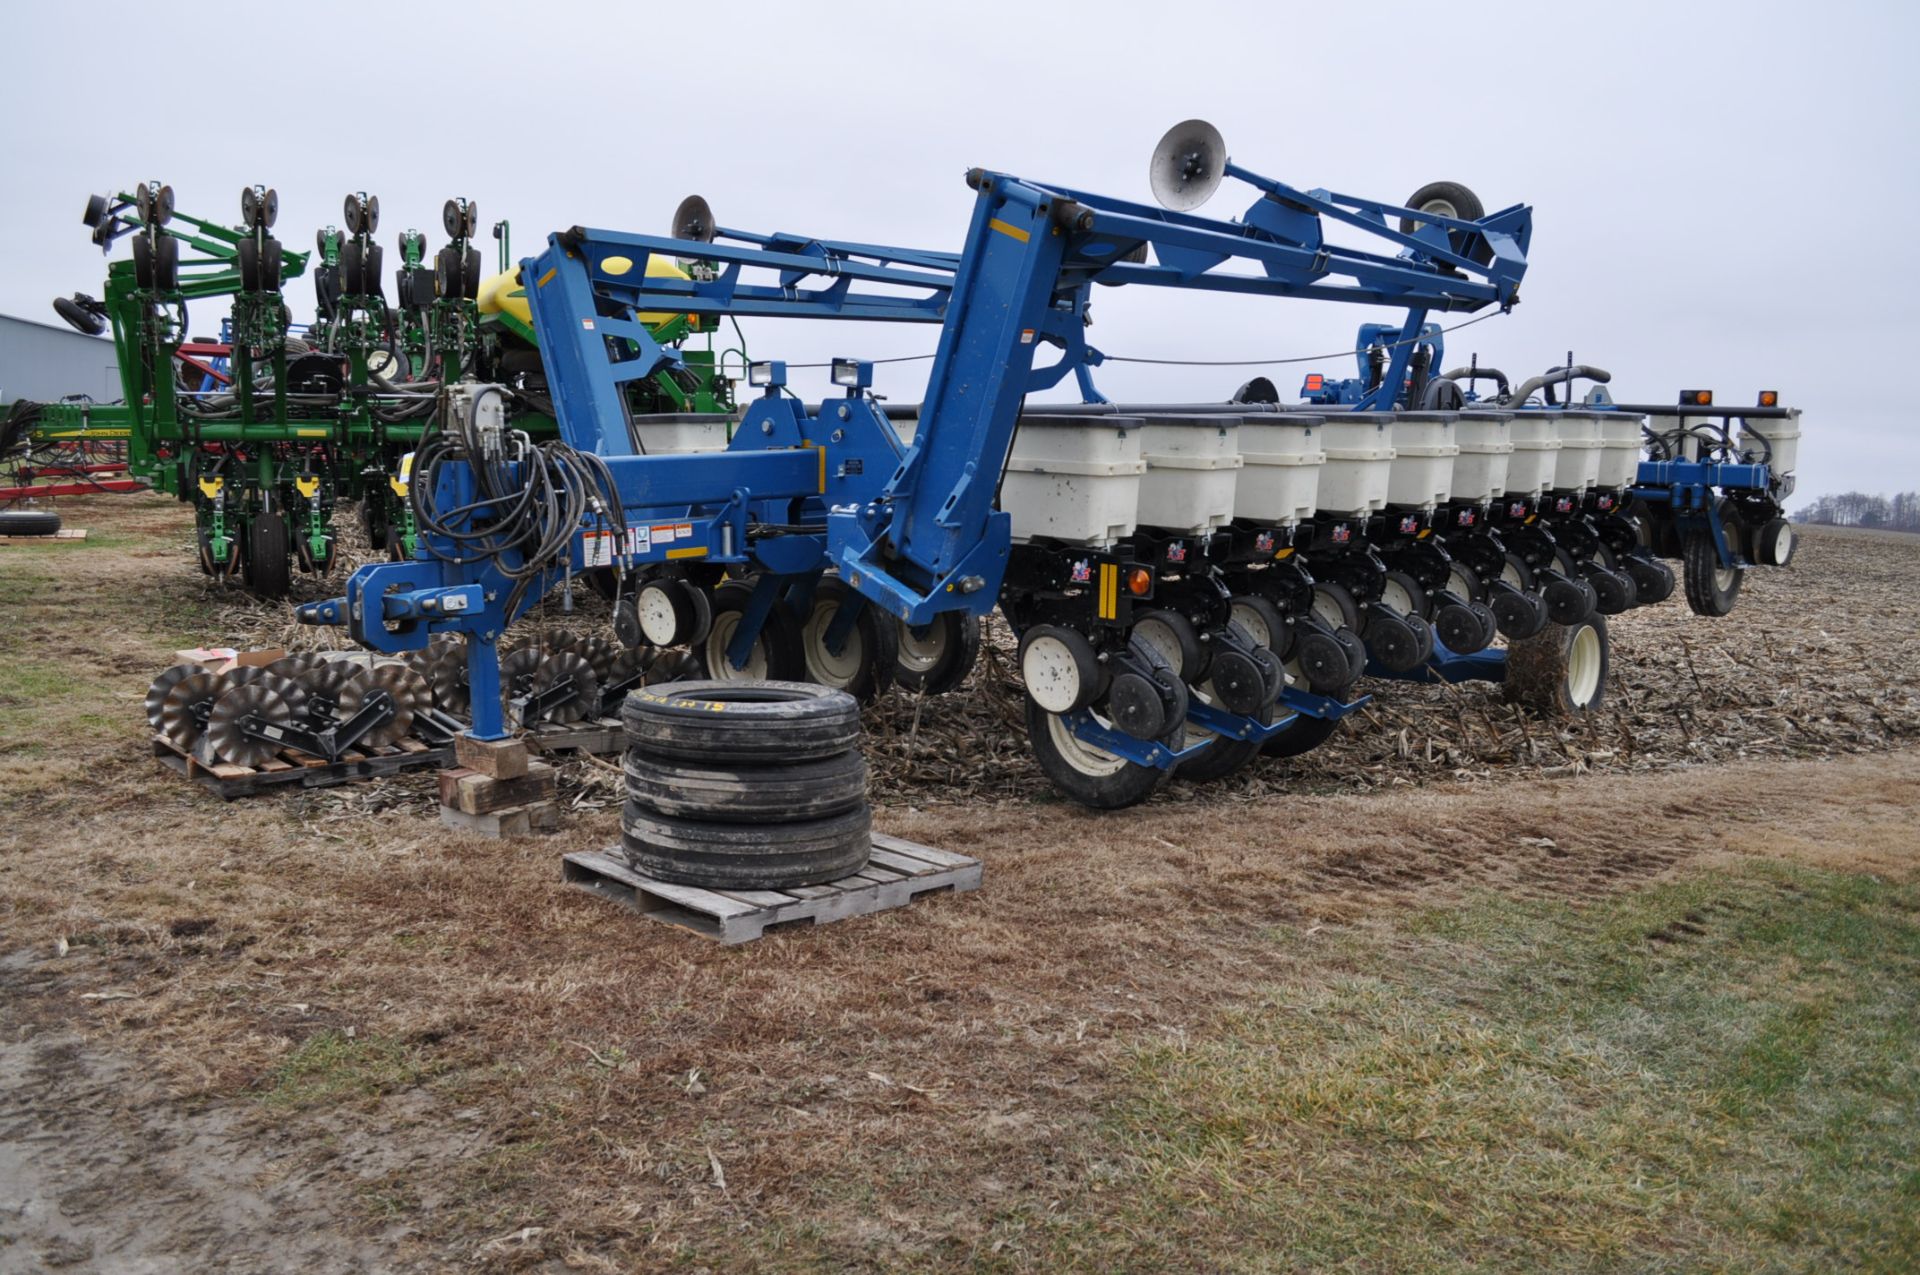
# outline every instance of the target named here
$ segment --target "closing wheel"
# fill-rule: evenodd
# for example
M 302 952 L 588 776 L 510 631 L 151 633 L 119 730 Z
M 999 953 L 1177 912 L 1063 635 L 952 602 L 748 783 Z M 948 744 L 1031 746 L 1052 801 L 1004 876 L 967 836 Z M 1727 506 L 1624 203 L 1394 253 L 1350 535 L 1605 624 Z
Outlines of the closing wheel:
M 1076 738 L 1060 716 L 1047 712 L 1028 695 L 1025 699 L 1026 723 L 1031 746 L 1040 768 L 1057 790 L 1081 805 L 1102 810 L 1118 809 L 1138 804 L 1155 792 L 1166 772 L 1129 762 Z
M 1601 569 L 1588 572 L 1587 578 L 1596 591 L 1596 605 L 1602 614 L 1613 615 L 1622 613 L 1639 605 L 1637 584 L 1632 576 L 1621 569 L 1617 556 L 1604 544 L 1595 546 L 1594 563 Z
M 1297 636 L 1288 665 L 1288 672 L 1298 680 L 1303 680 L 1310 691 L 1321 695 L 1333 695 L 1349 685 L 1357 675 L 1353 670 L 1347 649 L 1335 634 L 1315 627 L 1302 629 Z
M 1365 639 L 1366 650 L 1383 666 L 1391 672 L 1402 672 L 1414 668 L 1425 659 L 1421 634 L 1415 626 L 1424 624 L 1419 618 L 1385 606 L 1378 606 L 1370 612 Z M 1430 645 L 1426 653 L 1431 654 Z
M 1741 574 L 1736 568 L 1721 566 L 1712 535 L 1707 530 L 1697 530 L 1688 534 L 1684 542 L 1683 557 L 1685 592 L 1690 608 L 1697 614 L 1712 617 L 1726 616 L 1733 608 L 1742 584 Z M 1734 529 L 1730 524 L 1727 529 L 1729 538 L 1733 537 Z
M 279 599 L 287 595 L 292 580 L 287 528 L 283 516 L 274 512 L 264 512 L 254 515 L 245 531 L 246 555 L 244 562 L 245 581 L 250 591 L 263 599 Z
M 980 649 L 980 624 L 977 617 L 951 611 L 938 614 L 926 625 L 914 626 L 898 622 L 898 654 L 895 673 L 895 681 L 907 690 L 928 694 L 942 694 L 957 688 L 972 670 Z
M 1653 605 L 1664 601 L 1671 596 L 1676 582 L 1674 572 L 1664 561 L 1634 555 L 1621 560 L 1623 567 L 1634 580 L 1640 606 Z
M 897 656 L 897 629 L 880 610 L 867 603 L 840 578 L 824 577 L 815 589 L 811 609 L 802 628 L 805 679 L 846 691 L 862 703 L 871 703 L 892 684 Z M 842 607 L 857 605 L 858 612 L 837 653 L 828 647 L 829 632 Z
M 1597 708 L 1603 702 L 1610 668 L 1610 644 L 1605 617 L 1596 614 L 1575 625 L 1550 625 L 1535 637 L 1510 644 L 1505 682 L 1506 698 L 1542 713 L 1560 716 L 1577 715 Z
M 695 645 L 703 676 L 720 680 L 749 681 L 804 681 L 808 678 L 800 624 L 785 607 L 776 602 L 769 610 L 758 634 L 753 640 L 744 664 L 736 668 L 727 652 L 741 626 L 754 590 L 744 583 L 730 582 L 715 590 L 710 600 L 712 618 L 705 637 Z
M 1542 585 L 1541 594 L 1545 601 L 1550 621 L 1560 625 L 1576 624 L 1596 613 L 1597 597 L 1594 587 L 1583 578 L 1564 575 L 1549 579 Z
M 1775 518 L 1763 525 L 1756 538 L 1756 561 L 1768 565 L 1782 567 L 1790 564 L 1796 545 L 1796 540 L 1791 524 L 1782 518 Z

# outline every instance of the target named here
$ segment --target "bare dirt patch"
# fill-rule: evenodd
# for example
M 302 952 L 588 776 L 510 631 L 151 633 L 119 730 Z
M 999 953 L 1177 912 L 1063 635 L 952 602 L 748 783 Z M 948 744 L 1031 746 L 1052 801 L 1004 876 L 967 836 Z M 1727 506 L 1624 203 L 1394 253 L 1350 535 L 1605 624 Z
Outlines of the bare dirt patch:
M 275 612 L 200 581 L 186 560 L 177 512 L 163 509 L 173 543 L 61 559 L 56 581 L 7 595 L 7 613 L 29 615 L 35 646 L 0 645 L 0 657 L 39 668 L 48 642 L 94 694 L 84 714 L 44 705 L 0 735 L 0 947 L 16 954 L 4 984 L 5 1048 L 21 1050 L 0 1142 L 70 1147 L 75 1173 L 32 1243 L 95 1243 L 94 1255 L 177 1251 L 242 1270 L 264 1240 L 246 1206 L 197 1230 L 200 1196 L 265 1200 L 297 1245 L 329 1228 L 379 1247 L 382 1270 L 477 1262 L 508 1268 L 632 1269 L 686 1262 L 869 1266 L 991 1264 L 1011 1219 L 1059 1208 L 1093 1219 L 1117 1157 L 1099 1116 L 1142 1044 L 1185 1040 L 1299 957 L 1273 939 L 1363 930 L 1481 891 L 1579 902 L 1739 857 L 1768 856 L 1893 875 L 1912 874 L 1920 838 L 1920 751 L 1803 760 L 1802 735 L 1773 729 L 1782 705 L 1829 737 L 1816 752 L 1887 747 L 1912 728 L 1917 670 L 1911 637 L 1870 645 L 1867 611 L 1894 614 L 1920 566 L 1912 550 L 1810 536 L 1794 573 L 1835 572 L 1833 615 L 1770 680 L 1752 670 L 1769 638 L 1739 636 L 1725 659 L 1711 634 L 1786 634 L 1807 615 L 1759 589 L 1720 627 L 1662 611 L 1614 666 L 1651 721 L 1664 693 L 1692 705 L 1687 731 L 1618 718 L 1659 745 L 1609 751 L 1572 735 L 1528 756 L 1450 767 L 1384 725 L 1294 769 L 1271 766 L 1220 790 L 1182 786 L 1126 817 L 1099 817 L 1053 801 L 993 702 L 966 697 L 885 705 L 869 721 L 884 775 L 882 829 L 985 858 L 986 889 L 885 915 L 723 950 L 559 887 L 558 854 L 613 840 L 612 779 L 590 762 L 568 767 L 568 827 L 561 837 L 505 845 L 441 830 L 427 779 L 222 804 L 160 770 L 144 753 L 138 701 L 186 618 L 207 638 L 275 624 Z M 1443 692 L 1391 685 L 1380 708 L 1439 725 L 1456 711 Z M 129 1086 L 140 1083 L 122 1119 L 84 1120 L 75 1112 Z M 116 634 L 98 637 L 104 600 L 140 588 Z M 112 531 L 141 501 L 68 515 Z

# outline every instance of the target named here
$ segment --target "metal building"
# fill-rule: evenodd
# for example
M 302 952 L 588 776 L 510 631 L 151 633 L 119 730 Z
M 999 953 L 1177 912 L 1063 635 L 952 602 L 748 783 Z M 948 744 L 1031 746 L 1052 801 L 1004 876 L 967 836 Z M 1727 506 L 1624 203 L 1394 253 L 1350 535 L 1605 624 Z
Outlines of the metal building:
M 71 395 L 85 394 L 100 402 L 114 402 L 122 397 L 114 343 L 106 337 L 89 337 L 62 325 L 0 314 L 0 405 L 19 400 L 56 401 Z

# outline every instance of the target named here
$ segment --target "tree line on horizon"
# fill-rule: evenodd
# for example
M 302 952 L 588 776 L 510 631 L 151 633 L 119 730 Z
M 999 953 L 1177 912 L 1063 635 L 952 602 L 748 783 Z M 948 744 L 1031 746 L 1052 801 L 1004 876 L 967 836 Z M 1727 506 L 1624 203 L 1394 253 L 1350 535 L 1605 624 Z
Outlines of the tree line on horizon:
M 1890 497 L 1859 492 L 1848 492 L 1835 495 L 1823 495 L 1792 515 L 1793 521 L 1804 523 L 1920 533 L 1920 492 L 1904 492 Z

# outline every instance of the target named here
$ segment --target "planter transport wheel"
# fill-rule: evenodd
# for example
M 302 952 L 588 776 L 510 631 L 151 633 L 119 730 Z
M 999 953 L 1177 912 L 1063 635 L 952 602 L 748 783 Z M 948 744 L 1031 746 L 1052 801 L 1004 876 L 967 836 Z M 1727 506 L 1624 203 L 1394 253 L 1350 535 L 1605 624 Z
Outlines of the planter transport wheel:
M 1060 792 L 1082 805 L 1103 811 L 1133 806 L 1153 795 L 1167 772 L 1127 761 L 1076 738 L 1062 717 L 1049 713 L 1026 695 L 1025 714 L 1030 745 L 1041 770 Z
M 1701 616 L 1718 617 L 1728 615 L 1734 607 L 1742 582 L 1742 573 L 1735 568 L 1721 566 L 1712 536 L 1707 530 L 1690 532 L 1686 538 L 1683 551 L 1685 592 L 1690 608 Z M 1733 538 L 1734 528 L 1728 526 L 1729 539 Z
M 1610 668 L 1610 646 L 1606 620 L 1596 615 L 1574 626 L 1550 625 L 1537 636 L 1510 644 L 1505 683 L 1505 697 L 1540 712 L 1556 716 L 1573 716 L 1595 709 L 1603 702 Z

